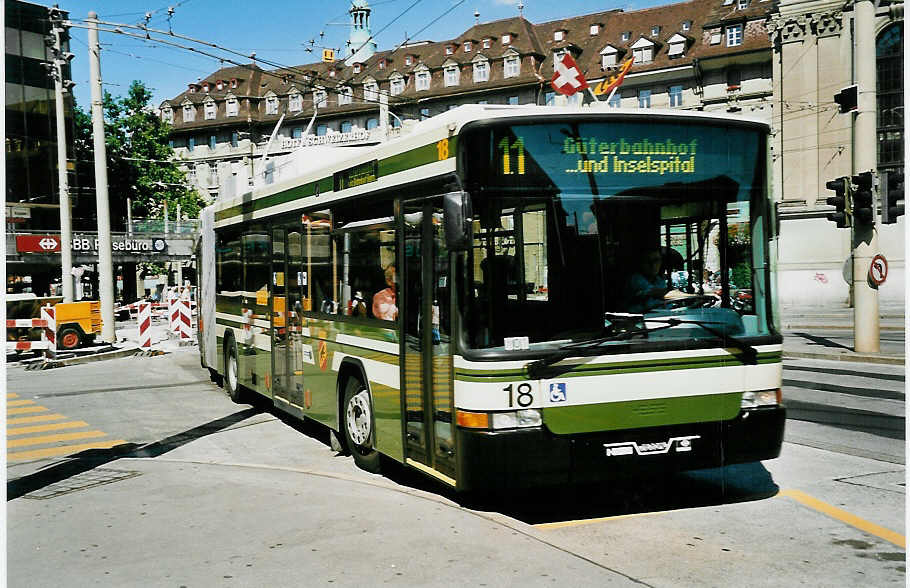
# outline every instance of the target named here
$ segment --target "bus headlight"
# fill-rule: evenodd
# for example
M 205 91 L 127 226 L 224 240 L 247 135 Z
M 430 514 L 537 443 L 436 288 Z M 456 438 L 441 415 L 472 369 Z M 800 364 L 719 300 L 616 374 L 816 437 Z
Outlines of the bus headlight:
M 780 404 L 782 400 L 781 388 L 756 391 L 748 391 L 743 393 L 741 403 L 741 408 L 755 408 L 765 406 L 774 406 Z
M 499 429 L 520 428 L 535 427 L 542 425 L 542 417 L 540 409 L 526 409 L 522 410 L 498 413 L 492 413 L 492 429 L 496 430 Z

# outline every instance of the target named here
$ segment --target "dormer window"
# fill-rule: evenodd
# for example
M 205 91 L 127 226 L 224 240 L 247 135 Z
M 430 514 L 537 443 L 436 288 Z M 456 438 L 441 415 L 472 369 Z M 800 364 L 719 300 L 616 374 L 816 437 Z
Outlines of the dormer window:
M 336 70 L 333 69 L 329 71 L 329 76 L 332 78 L 336 77 Z
M 683 56 L 685 50 L 687 38 L 679 34 L 676 34 L 668 40 L 669 48 L 668 56 L 672 59 L 679 58 Z
M 380 70 L 385 69 L 386 65 L 386 61 L 385 59 L 381 59 L 379 62 L 379 68 Z
M 352 88 L 348 87 L 343 87 L 339 89 L 338 98 L 338 105 L 348 105 L 352 103 L 353 96 L 353 92 Z
M 738 0 L 738 9 L 741 10 L 745 10 L 749 7 L 750 1 L 751 0 Z
M 594 36 L 595 35 L 599 34 L 600 30 L 600 25 L 598 24 L 593 24 L 591 25 L 590 26 L 590 35 Z
M 473 64 L 473 82 L 485 82 L 489 80 L 489 74 L 490 70 L 489 65 L 489 61 L 485 58 L 478 57 Z
M 692 21 L 691 20 L 687 20 L 682 23 L 682 30 L 684 31 L 688 31 L 690 30 L 692 25 Z
M 602 68 L 605 69 L 615 67 L 617 66 L 618 56 L 618 49 L 609 45 L 600 52 L 602 59 Z
M 171 124 L 173 124 L 173 109 L 169 107 L 166 107 L 161 110 L 161 117 L 164 122 Z
M 485 50 L 490 48 L 492 43 L 492 39 L 490 38 L 484 38 L 482 42 L 482 46 Z
M 632 45 L 634 63 L 639 64 L 648 63 L 653 61 L 653 52 L 654 44 L 650 41 L 644 38 L 640 38 L 636 43 Z
M 393 96 L 401 94 L 404 90 L 405 84 L 405 80 L 401 74 L 395 73 L 390 79 L 390 94 Z
M 445 55 L 447 55 L 448 56 L 453 54 L 454 52 L 454 46 L 450 45 L 449 45 L 445 47 Z
M 183 115 L 183 122 L 194 122 L 195 118 L 195 108 L 193 104 L 189 103 L 183 105 L 182 113 Z
M 554 32 L 554 41 L 562 41 L 565 39 L 565 35 L 566 31 L 562 30 L 558 30 Z
M 562 61 L 563 56 L 567 53 L 567 49 L 562 49 L 558 50 L 555 50 L 553 54 L 553 68 L 555 73 L 558 64 Z
M 630 31 L 626 31 L 621 33 L 621 39 L 624 43 L 625 42 L 629 41 L 631 37 L 631 33 Z
M 289 94 L 288 103 L 288 107 L 289 111 L 294 112 L 298 112 L 302 110 L 302 95 L 295 90 L 295 91 Z
M 232 78 L 230 81 L 230 86 L 232 89 L 237 88 L 238 84 L 238 80 L 236 78 Z
M 726 27 L 726 45 L 729 47 L 741 45 L 743 41 L 743 27 L 742 23 Z
M 314 107 L 319 108 L 323 108 L 327 106 L 327 92 L 323 89 L 315 89 L 313 92 Z
M 189 84 L 188 87 L 188 93 L 196 93 L 197 89 L 197 86 L 194 84 Z
M 415 90 L 420 91 L 425 91 L 430 89 L 431 76 L 429 69 L 425 66 L 423 66 L 415 72 Z
M 459 84 L 460 73 L 458 65 L 451 65 L 445 66 L 444 71 L 444 82 L 446 87 L 455 86 Z
M 239 102 L 236 97 L 229 95 L 226 99 L 226 116 L 231 117 L 239 115 Z
M 660 32 L 660 27 L 659 25 L 655 25 L 651 27 L 651 36 L 654 37 L 658 36 Z
M 411 66 L 413 63 L 413 59 L 411 55 L 407 55 L 405 58 L 405 66 Z
M 364 94 L 364 100 L 369 102 L 373 102 L 378 101 L 379 93 L 379 87 L 375 80 L 370 79 L 364 82 L 363 88 Z
M 470 41 L 465 41 L 463 45 L 463 49 L 465 53 L 473 51 L 472 50 L 472 42 Z
M 721 43 L 722 37 L 722 33 L 720 29 L 715 29 L 710 32 L 710 42 L 709 40 L 710 45 L 716 45 Z
M 224 87 L 224 81 L 219 79 L 216 83 L 216 87 L 217 91 L 223 91 Z
M 355 63 L 354 66 L 354 72 L 355 74 L 359 74 L 360 72 L 360 65 L 359 63 Z
M 520 73 L 520 60 L 519 55 L 509 55 L 504 58 L 503 69 L 503 78 L 517 77 Z
M 266 97 L 266 110 L 265 114 L 270 115 L 274 115 L 278 114 L 279 101 L 276 95 L 273 94 Z
M 502 34 L 502 43 L 503 45 L 507 45 L 511 43 L 512 39 L 511 34 Z
M 202 85 L 202 91 L 208 93 L 210 90 L 210 86 L 208 82 L 204 82 Z
M 216 116 L 217 109 L 215 101 L 209 98 L 204 104 L 204 120 L 215 120 Z

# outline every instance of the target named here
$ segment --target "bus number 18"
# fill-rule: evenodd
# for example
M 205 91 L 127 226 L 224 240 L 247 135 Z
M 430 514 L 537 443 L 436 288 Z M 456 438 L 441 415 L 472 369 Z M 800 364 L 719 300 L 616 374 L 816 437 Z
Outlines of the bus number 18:
M 508 404 L 509 408 L 513 408 L 516 404 L 521 407 L 528 407 L 533 403 L 532 386 L 528 383 L 522 383 L 513 388 L 513 384 L 510 384 L 502 389 L 508 393 Z

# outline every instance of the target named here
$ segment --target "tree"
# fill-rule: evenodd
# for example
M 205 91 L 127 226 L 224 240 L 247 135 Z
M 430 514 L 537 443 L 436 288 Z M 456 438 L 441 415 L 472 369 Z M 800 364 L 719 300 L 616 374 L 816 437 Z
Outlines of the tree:
M 152 94 L 141 81 L 133 81 L 125 97 L 115 98 L 108 92 L 104 92 L 103 103 L 111 219 L 113 229 L 125 227 L 127 198 L 131 200 L 131 213 L 138 217 L 163 218 L 166 203 L 169 216 L 173 219 L 179 204 L 182 214 L 195 219 L 204 203 L 200 194 L 188 184 L 184 173 L 173 159 L 174 152 L 168 143 L 169 126 L 156 115 L 150 106 Z M 85 147 L 92 144 L 90 118 L 77 108 L 76 119 L 76 142 L 78 151 L 80 143 Z M 86 130 L 89 134 L 87 138 L 83 136 Z

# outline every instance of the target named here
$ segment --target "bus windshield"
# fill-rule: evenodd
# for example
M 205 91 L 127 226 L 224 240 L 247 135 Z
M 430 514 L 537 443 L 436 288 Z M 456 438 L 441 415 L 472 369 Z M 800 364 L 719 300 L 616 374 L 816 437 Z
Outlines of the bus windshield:
M 562 123 L 489 125 L 464 131 L 464 169 L 475 212 L 473 243 L 466 265 L 464 325 L 469 346 L 475 349 L 544 349 L 595 338 L 606 346 L 695 341 L 723 336 L 752 337 L 771 334 L 769 238 L 771 213 L 767 202 L 766 137 L 760 129 L 732 124 L 711 126 L 699 121 L 603 120 L 581 119 Z

